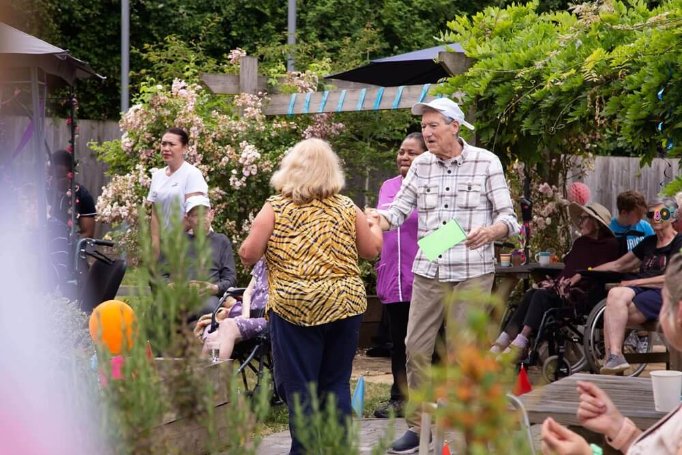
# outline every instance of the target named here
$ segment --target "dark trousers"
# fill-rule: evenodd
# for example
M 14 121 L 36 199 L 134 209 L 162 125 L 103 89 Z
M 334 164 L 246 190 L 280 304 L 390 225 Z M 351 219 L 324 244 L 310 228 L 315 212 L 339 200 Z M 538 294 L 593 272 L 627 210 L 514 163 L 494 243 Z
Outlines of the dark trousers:
M 405 338 L 406 340 L 410 302 L 397 302 L 384 305 L 388 315 L 391 339 L 393 346 L 391 354 L 391 369 L 393 378 L 393 382 L 390 393 L 390 400 L 395 401 L 407 401 L 406 356 Z
M 274 375 L 277 391 L 287 404 L 289 412 L 289 426 L 292 439 L 290 454 L 301 454 L 305 451 L 296 436 L 295 415 L 295 396 L 299 397 L 305 415 L 311 415 L 310 385 L 315 384 L 321 408 L 325 409 L 328 396 L 335 397 L 336 408 L 339 414 L 339 421 L 345 425 L 351 414 L 350 378 L 352 369 L 352 364 L 357 348 L 362 315 L 359 315 L 317 326 L 300 326 L 290 323 L 271 311 L 270 316 L 270 328 L 274 368 Z
M 528 290 L 504 330 L 511 336 L 514 336 L 520 332 L 523 327 L 527 325 L 532 329 L 534 333 L 538 330 L 545 312 L 552 308 L 556 308 L 562 306 L 562 300 L 553 290 L 547 289 L 532 289 Z

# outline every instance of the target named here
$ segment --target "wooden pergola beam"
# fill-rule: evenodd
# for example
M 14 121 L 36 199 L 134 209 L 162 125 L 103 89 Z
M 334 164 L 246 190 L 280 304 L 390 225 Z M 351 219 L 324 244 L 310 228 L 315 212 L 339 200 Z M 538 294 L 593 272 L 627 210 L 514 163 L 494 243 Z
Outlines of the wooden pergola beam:
M 435 97 L 428 93 L 437 84 L 429 84 L 394 87 L 364 86 L 339 80 L 341 86 L 359 87 L 318 92 L 287 94 L 271 94 L 263 110 L 265 115 L 289 115 L 342 112 L 407 109 L 417 102 L 430 101 Z M 240 61 L 240 75 L 211 74 L 203 73 L 201 79 L 213 93 L 220 94 L 256 93 L 267 89 L 267 78 L 258 75 L 258 60 L 254 57 L 245 56 Z M 461 53 L 447 52 L 439 52 L 438 60 L 450 74 L 461 74 L 470 67 L 473 61 Z
M 429 95 L 429 91 L 435 85 L 429 84 L 416 86 L 380 87 L 365 89 L 339 90 L 293 94 L 289 95 L 272 95 L 263 110 L 265 115 L 290 115 L 341 112 L 406 109 L 418 102 L 433 100 L 434 96 Z

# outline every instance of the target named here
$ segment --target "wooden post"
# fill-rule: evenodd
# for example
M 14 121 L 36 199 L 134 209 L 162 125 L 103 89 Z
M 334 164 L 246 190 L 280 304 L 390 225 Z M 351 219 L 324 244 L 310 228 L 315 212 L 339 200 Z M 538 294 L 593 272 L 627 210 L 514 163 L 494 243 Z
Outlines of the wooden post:
M 239 84 L 240 92 L 245 93 L 256 94 L 258 91 L 258 61 L 256 57 L 246 56 L 241 59 L 240 63 Z

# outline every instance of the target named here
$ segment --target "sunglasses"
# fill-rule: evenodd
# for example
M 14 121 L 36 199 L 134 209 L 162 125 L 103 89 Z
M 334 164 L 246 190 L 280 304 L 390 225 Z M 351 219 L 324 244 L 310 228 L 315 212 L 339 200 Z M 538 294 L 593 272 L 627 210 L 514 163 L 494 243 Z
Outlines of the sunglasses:
M 670 209 L 666 208 L 661 208 L 663 209 L 652 211 L 648 211 L 646 214 L 647 218 L 655 220 L 659 220 L 666 221 L 672 218 L 674 213 Z

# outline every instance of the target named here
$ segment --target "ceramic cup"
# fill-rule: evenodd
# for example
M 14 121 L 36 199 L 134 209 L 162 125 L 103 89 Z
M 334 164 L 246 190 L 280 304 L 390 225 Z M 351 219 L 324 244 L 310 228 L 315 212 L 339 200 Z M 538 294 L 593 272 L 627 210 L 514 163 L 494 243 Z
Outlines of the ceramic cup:
M 542 251 L 537 253 L 536 252 L 535 258 L 536 260 L 541 266 L 545 266 L 550 264 L 552 253 L 548 251 Z
M 511 266 L 511 254 L 505 253 L 501 254 L 500 255 L 500 266 L 504 267 L 508 267 Z

